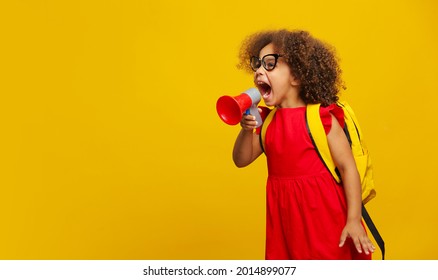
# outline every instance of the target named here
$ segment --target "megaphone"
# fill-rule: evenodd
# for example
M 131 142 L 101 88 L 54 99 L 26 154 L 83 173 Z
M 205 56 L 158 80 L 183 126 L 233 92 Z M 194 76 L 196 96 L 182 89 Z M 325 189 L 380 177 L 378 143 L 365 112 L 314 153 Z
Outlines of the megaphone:
M 234 97 L 228 96 L 223 96 L 218 99 L 216 105 L 216 109 L 219 116 L 224 123 L 231 125 L 235 125 L 239 123 L 244 113 L 246 114 L 250 114 L 256 117 L 257 127 L 258 127 L 262 124 L 262 120 L 257 106 L 261 99 L 260 92 L 255 88 L 250 88 L 239 95 Z

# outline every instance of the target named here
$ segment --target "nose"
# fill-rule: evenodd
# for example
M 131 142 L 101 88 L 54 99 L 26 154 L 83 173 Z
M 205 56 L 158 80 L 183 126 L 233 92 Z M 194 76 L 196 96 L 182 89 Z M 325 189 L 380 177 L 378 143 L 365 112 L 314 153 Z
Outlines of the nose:
M 259 76 L 260 75 L 264 75 L 266 70 L 265 70 L 263 66 L 261 65 L 254 73 L 255 77 Z
M 254 82 L 257 86 L 257 81 L 259 76 L 263 76 L 265 75 L 265 71 L 266 71 L 263 66 L 259 67 L 254 73 Z

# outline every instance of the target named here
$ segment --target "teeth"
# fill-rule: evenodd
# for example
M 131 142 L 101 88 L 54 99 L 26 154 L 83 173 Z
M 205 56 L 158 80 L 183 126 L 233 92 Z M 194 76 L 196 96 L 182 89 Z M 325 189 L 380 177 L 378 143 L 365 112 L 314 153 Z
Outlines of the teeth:
M 260 81 L 256 81 L 256 85 L 257 85 L 263 98 L 265 99 L 269 98 L 269 97 L 271 93 L 271 88 L 269 84 L 263 81 L 258 80 Z

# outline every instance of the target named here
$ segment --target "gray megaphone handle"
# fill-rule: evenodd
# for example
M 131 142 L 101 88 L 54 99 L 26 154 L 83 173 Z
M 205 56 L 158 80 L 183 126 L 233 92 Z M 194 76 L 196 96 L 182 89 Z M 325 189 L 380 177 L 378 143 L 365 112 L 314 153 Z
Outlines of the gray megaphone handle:
M 260 127 L 261 126 L 263 122 L 260 114 L 258 110 L 258 103 L 259 103 L 261 99 L 261 95 L 257 88 L 251 88 L 243 92 L 246 94 L 251 98 L 252 102 L 252 104 L 250 108 L 249 109 L 249 114 L 250 114 L 256 117 L 257 125 L 256 127 Z

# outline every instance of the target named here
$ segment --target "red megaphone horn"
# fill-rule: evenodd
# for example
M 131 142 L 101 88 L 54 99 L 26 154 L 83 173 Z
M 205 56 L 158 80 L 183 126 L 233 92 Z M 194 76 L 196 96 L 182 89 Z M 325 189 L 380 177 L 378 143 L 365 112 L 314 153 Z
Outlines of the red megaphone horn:
M 254 115 L 256 118 L 258 128 L 262 123 L 262 121 L 257 106 L 261 99 L 261 96 L 259 92 L 256 88 L 250 88 L 241 94 L 233 97 L 229 96 L 223 96 L 218 99 L 216 105 L 216 109 L 219 116 L 224 123 L 231 125 L 235 125 L 239 123 L 244 113 Z

